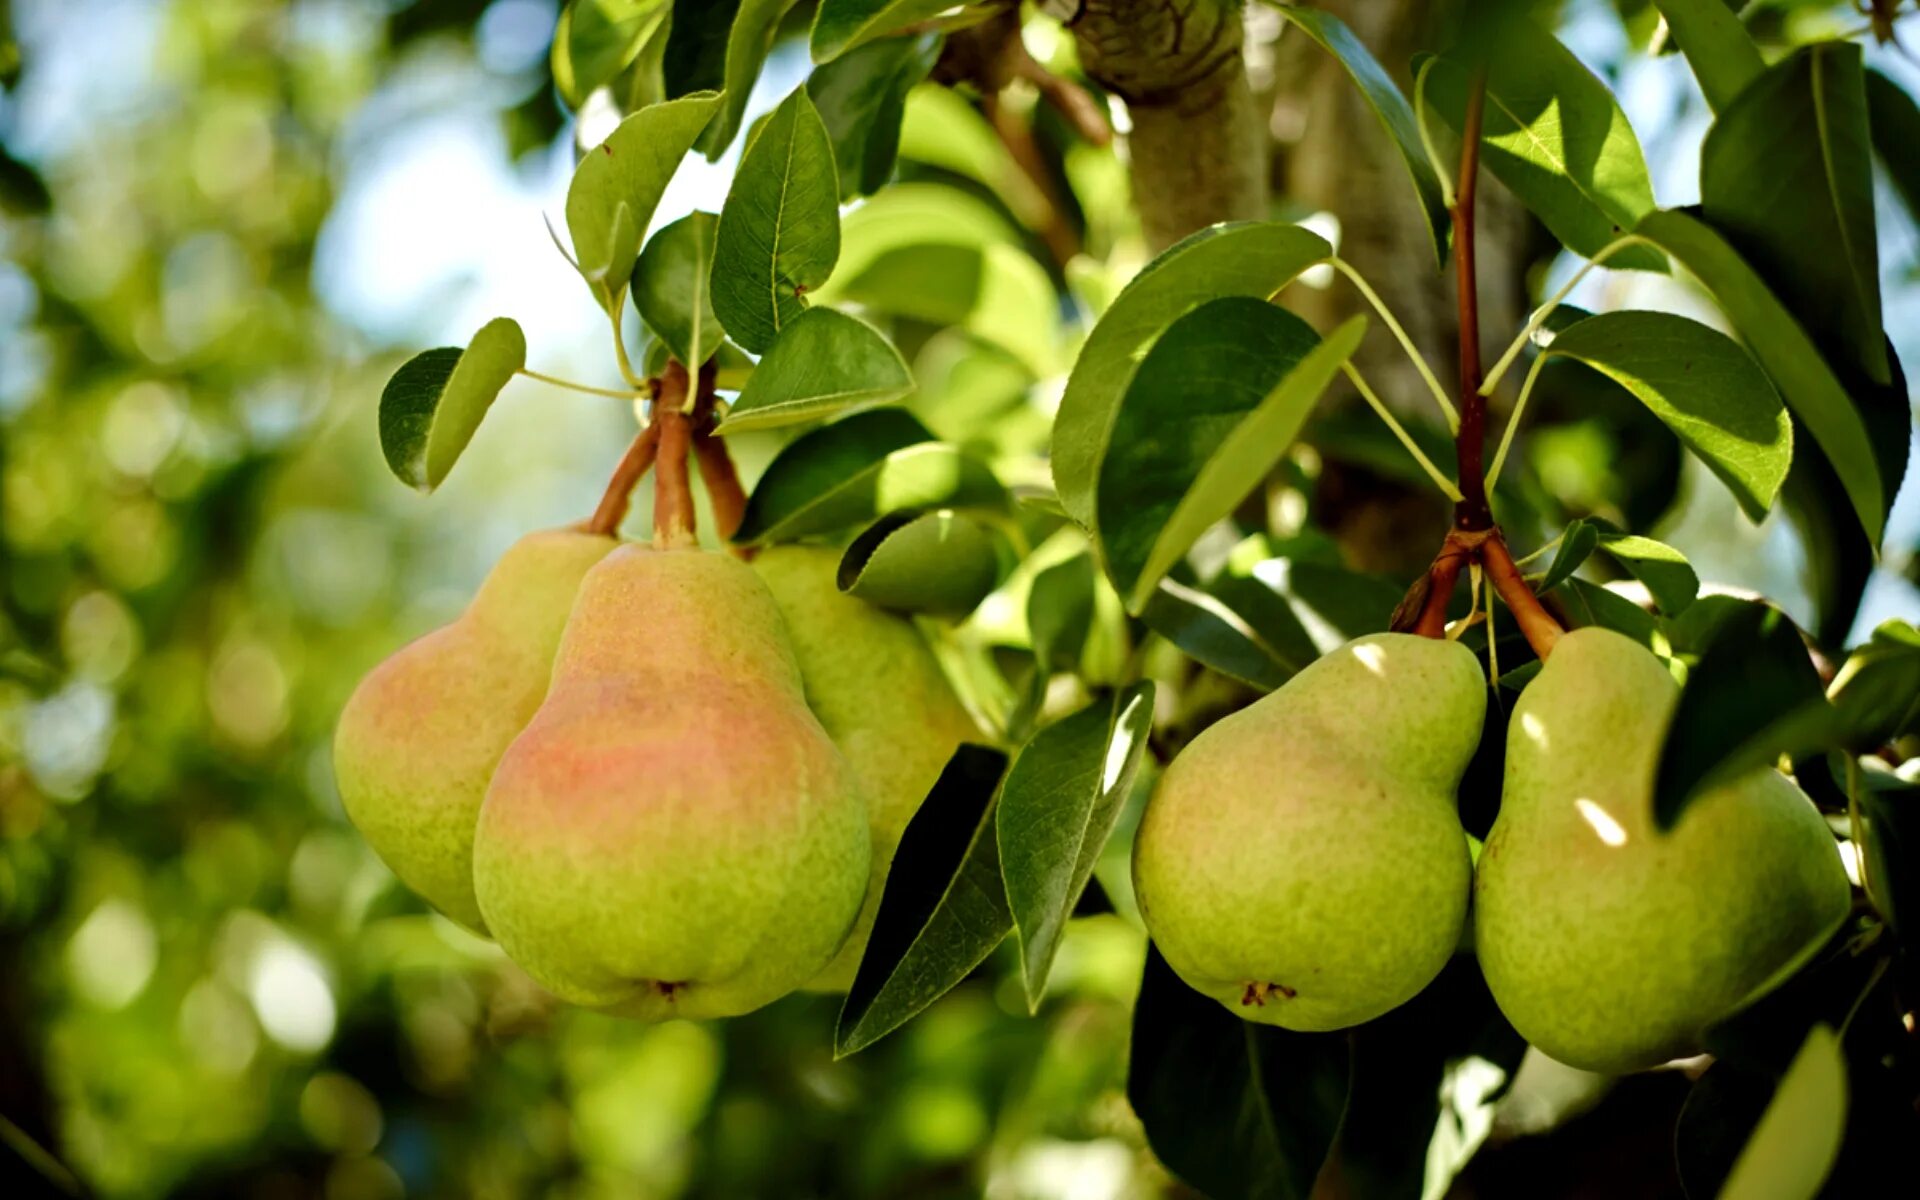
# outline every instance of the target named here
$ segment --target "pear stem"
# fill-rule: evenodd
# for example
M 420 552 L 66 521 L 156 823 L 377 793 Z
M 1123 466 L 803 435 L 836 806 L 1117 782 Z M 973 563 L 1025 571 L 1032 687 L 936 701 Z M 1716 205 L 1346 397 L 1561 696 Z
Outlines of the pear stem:
M 1480 556 L 1490 583 L 1512 613 L 1521 632 L 1538 657 L 1544 661 L 1564 632 L 1559 623 L 1548 613 L 1522 576 L 1499 532 L 1495 529 L 1480 547 Z
M 1456 433 L 1459 486 L 1464 495 L 1455 508 L 1455 527 L 1467 531 L 1485 530 L 1493 526 L 1483 467 L 1487 400 L 1481 393 L 1482 371 L 1479 336 L 1475 230 L 1476 192 L 1487 73 L 1484 65 L 1475 69 L 1469 87 L 1455 200 L 1451 209 L 1459 318 L 1459 374 L 1460 418 Z
M 655 466 L 654 544 L 658 550 L 689 546 L 697 540 L 696 523 L 688 465 L 692 436 L 692 424 L 685 407 L 690 380 L 686 368 L 677 361 L 670 360 L 661 378 L 660 389 L 653 406 L 653 427 L 660 429 L 659 450 Z
M 745 515 L 747 497 L 725 439 L 713 435 L 718 419 L 715 385 L 718 369 L 711 361 L 699 371 L 693 414 L 693 454 L 712 507 L 718 535 L 729 542 L 741 525 Z M 754 552 L 751 547 L 735 546 L 730 549 L 738 557 L 749 560 Z
M 618 464 L 596 509 L 585 526 L 587 532 L 605 536 L 615 536 L 628 511 L 633 489 L 652 466 L 658 449 L 660 433 L 658 425 L 650 424 L 632 440 Z

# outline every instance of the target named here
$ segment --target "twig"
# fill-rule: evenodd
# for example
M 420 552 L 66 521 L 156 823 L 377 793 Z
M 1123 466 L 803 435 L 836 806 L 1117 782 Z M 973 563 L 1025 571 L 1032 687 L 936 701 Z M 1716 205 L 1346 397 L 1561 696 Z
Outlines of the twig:
M 660 392 L 654 404 L 653 426 L 660 430 L 658 455 L 655 466 L 654 542 L 657 549 L 673 549 L 692 545 L 697 541 L 696 524 L 688 466 L 692 429 L 686 406 L 689 378 L 683 365 L 671 359 L 661 379 Z
M 1485 485 L 1484 453 L 1486 400 L 1480 391 L 1482 377 L 1480 353 L 1475 240 L 1475 202 L 1486 87 L 1486 67 L 1476 68 L 1469 87 L 1456 200 L 1452 213 L 1459 314 L 1460 422 L 1457 432 L 1458 482 L 1464 496 L 1455 509 L 1455 527 L 1468 531 L 1492 528 L 1493 523 Z
M 700 370 L 693 413 L 693 454 L 713 509 L 718 535 L 729 542 L 744 520 L 747 498 L 725 439 L 713 436 L 718 421 L 714 363 L 709 362 Z M 752 556 L 749 547 L 732 547 L 735 555 L 744 559 Z
M 1480 556 L 1490 583 L 1512 613 L 1521 632 L 1538 657 L 1544 661 L 1564 632 L 1560 625 L 1546 610 L 1522 577 L 1497 529 L 1480 546 Z

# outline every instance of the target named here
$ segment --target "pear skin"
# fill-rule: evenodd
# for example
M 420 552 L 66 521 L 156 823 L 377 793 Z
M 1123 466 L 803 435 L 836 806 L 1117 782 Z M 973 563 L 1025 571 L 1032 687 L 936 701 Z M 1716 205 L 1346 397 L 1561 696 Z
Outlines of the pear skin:
M 1778 772 L 1764 768 L 1695 798 L 1674 829 L 1663 833 L 1654 825 L 1652 794 L 1659 750 L 1680 690 L 1664 664 L 1643 646 L 1611 630 L 1584 628 L 1565 635 L 1512 711 L 1501 810 L 1478 863 L 1475 891 L 1475 945 L 1492 994 L 1514 1027 L 1543 1053 L 1568 1065 L 1597 1072 L 1627 1073 L 1699 1051 L 1702 1032 L 1801 965 L 1843 921 L 1850 907 L 1849 885 L 1831 833 L 1805 794 Z
M 845 761 L 807 706 L 783 620 L 764 583 L 743 563 L 694 548 L 659 550 L 629 545 L 605 557 L 584 579 L 559 649 L 549 696 L 496 769 L 475 833 L 474 876 L 481 909 L 498 942 L 529 974 L 564 1000 L 646 1020 L 731 1016 L 755 1009 L 803 985 L 831 960 L 852 928 L 866 891 L 870 853 L 866 801 Z
M 921 633 L 907 620 L 839 591 L 836 579 L 840 554 L 826 548 L 789 545 L 765 549 L 752 566 L 769 587 L 786 621 L 810 706 L 851 766 L 869 801 L 872 862 L 867 897 L 852 935 L 828 968 L 806 986 L 809 990 L 844 991 L 850 987 L 870 934 L 890 864 L 906 826 L 961 742 L 982 740 L 979 729 L 953 691 Z
M 333 745 L 336 781 L 347 813 L 371 846 L 406 885 L 456 922 L 481 934 L 486 931 L 472 883 L 472 834 L 490 778 L 504 751 L 532 717 L 546 693 L 555 653 L 580 581 L 617 543 L 610 537 L 563 529 L 531 533 L 512 546 L 488 575 L 467 610 L 452 623 L 418 639 L 377 666 L 356 689 L 340 716 Z
M 1316 660 L 1277 691 L 1206 729 L 1167 767 L 1148 805 L 1135 841 L 1133 874 L 1142 916 L 1167 962 L 1191 986 L 1246 1019 L 1306 1032 L 1339 1029 L 1373 1019 L 1412 998 L 1438 974 L 1455 951 L 1464 925 L 1471 879 L 1468 843 L 1457 814 L 1456 788 L 1480 738 L 1486 683 L 1473 653 L 1459 644 L 1399 633 L 1361 637 Z

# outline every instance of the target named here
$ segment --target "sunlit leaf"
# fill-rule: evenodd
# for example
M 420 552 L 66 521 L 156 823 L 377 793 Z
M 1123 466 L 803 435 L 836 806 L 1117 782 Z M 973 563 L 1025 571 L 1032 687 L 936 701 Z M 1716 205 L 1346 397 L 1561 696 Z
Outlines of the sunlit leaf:
M 789 322 L 756 366 L 753 375 L 716 431 L 723 435 L 826 417 L 846 409 L 890 403 L 910 393 L 915 385 L 904 361 L 888 339 L 862 321 L 828 308 L 810 308 Z
M 879 520 L 850 544 L 838 570 L 840 589 L 878 606 L 900 612 L 959 617 L 971 612 L 1001 581 L 1002 555 L 997 535 L 982 523 L 948 508 L 929 512 L 892 514 Z
M 712 310 L 710 290 L 711 267 L 718 216 L 697 211 L 665 227 L 648 240 L 636 263 L 631 290 L 637 312 L 678 361 L 695 368 L 707 362 L 726 336 Z
M 465 350 L 455 347 L 432 349 L 415 356 L 395 372 L 384 389 L 379 406 L 380 441 L 385 458 L 396 478 L 426 493 L 442 482 L 502 389 L 525 366 L 526 341 L 518 323 L 505 317 L 493 319 L 476 332 Z
M 824 64 L 868 41 L 931 17 L 955 6 L 956 0 L 820 0 L 810 37 L 810 50 L 814 62 Z
M 1816 1025 L 1795 1057 L 1720 1192 L 1720 1200 L 1814 1200 L 1838 1157 L 1846 1124 L 1847 1100 L 1846 1066 L 1838 1037 L 1828 1025 Z
M 574 171 L 564 208 L 578 267 L 610 312 L 618 289 L 630 276 L 643 236 L 667 184 L 720 102 L 719 95 L 699 94 L 645 108 L 626 118 L 604 141 L 586 153 Z
M 898 153 L 907 94 L 929 74 L 941 45 L 938 38 L 930 35 L 871 42 L 813 70 L 806 85 L 833 143 L 843 201 L 880 190 L 891 175 Z
M 550 51 L 555 86 L 570 108 L 579 109 L 593 91 L 609 82 L 630 63 L 672 9 L 669 0 L 572 0 L 561 13 Z
M 1700 582 L 1696 572 L 1686 558 L 1675 548 L 1653 539 L 1635 535 L 1604 534 L 1599 537 L 1599 547 L 1620 562 L 1647 587 L 1661 611 L 1670 616 L 1679 614 L 1691 604 L 1698 594 Z
M 703 135 L 700 144 L 709 159 L 717 161 L 737 134 L 751 93 L 773 44 L 781 20 L 798 0 L 739 0 L 737 11 L 728 27 L 721 87 L 724 97 L 721 109 Z
M 1725 109 L 1749 83 L 1764 71 L 1764 60 L 1741 22 L 1736 9 L 1724 0 L 1654 0 L 1673 38 L 1686 57 L 1710 107 L 1717 112 Z

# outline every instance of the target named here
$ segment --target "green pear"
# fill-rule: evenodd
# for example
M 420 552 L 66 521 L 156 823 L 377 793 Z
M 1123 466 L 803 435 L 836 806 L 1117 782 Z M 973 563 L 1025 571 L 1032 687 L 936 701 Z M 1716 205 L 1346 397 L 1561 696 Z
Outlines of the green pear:
M 1647 648 L 1617 633 L 1591 626 L 1565 635 L 1512 711 L 1501 808 L 1477 866 L 1474 939 L 1485 977 L 1499 1006 L 1517 1030 L 1540 1050 L 1568 1066 L 1622 1074 L 1699 1051 L 1702 1032 L 1795 969 L 1837 928 L 1850 908 L 1849 886 L 1834 840 L 1807 796 L 1781 774 L 1765 767 L 1695 798 L 1674 829 L 1663 833 L 1654 825 L 1652 794 L 1659 750 L 1680 690 L 1668 670 Z
M 475 832 L 474 877 L 481 910 L 501 947 L 539 982 L 567 1001 L 649 1020 L 730 1016 L 755 1009 L 803 985 L 831 960 L 850 932 L 865 895 L 870 854 L 866 802 L 849 767 L 808 707 L 782 617 L 766 587 L 750 568 L 725 556 L 690 548 L 658 550 L 629 544 L 607 556 L 584 578 L 557 655 L 549 695 L 495 770 Z
M 471 881 L 473 831 L 490 778 L 502 754 L 535 713 L 546 693 L 554 656 L 581 578 L 617 544 L 609 537 L 564 529 L 532 533 L 511 547 L 490 573 L 466 611 L 449 625 L 421 637 L 380 664 L 358 686 L 340 716 L 334 741 L 334 769 L 345 810 L 367 841 L 405 884 L 456 922 L 483 934 L 486 930 Z
M 1169 965 L 1190 985 L 1247 1019 L 1302 1031 L 1332 1031 L 1373 1019 L 1412 998 L 1439 973 L 1459 945 L 1472 876 L 1467 838 L 1457 817 L 1456 789 L 1480 737 L 1487 687 L 1473 652 L 1456 643 L 1398 633 L 1361 637 L 1313 662 L 1278 690 L 1208 728 L 1174 758 L 1149 801 L 1134 844 L 1133 873 L 1139 905 L 1149 931 Z
M 869 937 L 889 867 L 906 826 L 961 742 L 982 740 L 977 726 L 953 691 L 930 648 L 912 622 L 840 591 L 836 581 L 839 553 L 820 547 L 784 546 L 764 550 L 752 564 L 771 591 L 786 620 L 810 706 L 849 763 L 869 800 L 872 861 L 867 896 L 852 935 L 829 967 L 807 985 L 810 990 L 844 991 L 850 986 Z

